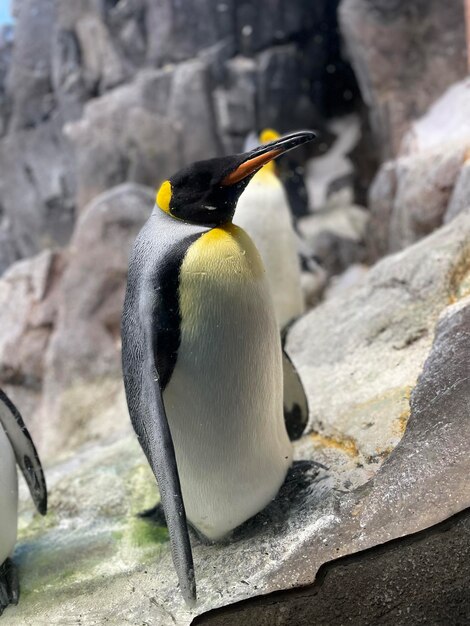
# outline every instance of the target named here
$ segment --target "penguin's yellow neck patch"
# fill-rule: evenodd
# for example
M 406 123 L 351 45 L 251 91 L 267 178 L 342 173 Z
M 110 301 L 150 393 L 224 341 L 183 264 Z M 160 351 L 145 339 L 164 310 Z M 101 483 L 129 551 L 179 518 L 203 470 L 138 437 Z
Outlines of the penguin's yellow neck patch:
M 281 135 L 275 130 L 270 128 L 266 128 L 260 133 L 259 138 L 260 143 L 263 144 L 279 139 Z M 272 160 L 263 167 L 259 172 L 269 172 L 273 174 L 277 174 L 277 170 L 276 165 L 274 160 Z
M 259 137 L 260 143 L 268 143 L 275 140 L 279 139 L 281 135 L 276 131 L 275 130 L 270 128 L 266 128 L 260 133 Z
M 157 193 L 156 198 L 156 202 L 160 209 L 169 214 L 171 214 L 170 209 L 170 204 L 172 193 L 171 184 L 169 180 L 165 180 L 161 185 Z
M 228 223 L 222 226 L 211 229 L 190 246 L 183 261 L 182 268 L 183 275 L 197 276 L 198 280 L 213 281 L 217 283 L 230 283 L 256 279 L 264 274 L 264 268 L 259 254 L 253 242 L 245 231 L 232 223 Z
M 266 172 L 268 172 L 272 174 L 277 174 L 277 170 L 276 165 L 274 161 L 270 161 L 270 162 L 263 166 L 259 173 Z

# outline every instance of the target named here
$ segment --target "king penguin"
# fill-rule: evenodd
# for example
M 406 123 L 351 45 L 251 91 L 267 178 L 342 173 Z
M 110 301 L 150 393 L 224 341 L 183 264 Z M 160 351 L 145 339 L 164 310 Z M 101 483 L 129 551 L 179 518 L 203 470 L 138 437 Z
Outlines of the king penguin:
M 262 167 L 254 176 L 241 195 L 237 205 L 233 221 L 247 232 L 255 244 L 264 263 L 278 321 L 281 329 L 287 326 L 290 322 L 304 313 L 305 305 L 301 284 L 301 270 L 298 252 L 297 236 L 294 230 L 291 210 L 285 189 L 277 174 L 275 162 L 271 161 Z M 281 136 L 272 129 L 265 129 L 259 136 L 260 143 L 266 143 L 277 139 Z
M 233 222 L 245 230 L 253 241 L 263 260 L 278 322 L 282 337 L 283 353 L 283 402 L 286 425 L 290 439 L 298 439 L 303 433 L 308 421 L 309 413 L 308 401 L 302 383 L 295 367 L 284 347 L 288 329 L 292 322 L 305 312 L 305 301 L 301 284 L 301 268 L 299 256 L 299 249 L 302 243 L 294 229 L 291 209 L 285 188 L 277 174 L 275 161 L 269 161 L 253 177 L 239 198 L 234 216 Z M 278 132 L 268 128 L 260 133 L 259 140 L 262 144 L 277 140 L 280 136 Z M 252 141 L 252 135 L 248 137 L 246 148 Z
M 122 365 L 128 408 L 133 426 L 157 480 L 170 537 L 173 560 L 183 596 L 190 606 L 197 597 L 187 521 L 208 540 L 218 541 L 262 509 L 275 497 L 292 462 L 292 447 L 284 425 L 282 387 L 282 350 L 279 330 L 263 263 L 250 237 L 232 222 L 238 199 L 253 175 L 270 160 L 316 137 L 311 131 L 299 131 L 245 153 L 193 163 L 162 183 L 157 194 L 154 210 L 136 239 L 130 260 L 122 323 Z
M 16 541 L 17 532 L 18 486 L 17 479 L 16 462 L 21 469 L 37 509 L 44 516 L 47 511 L 47 491 L 43 472 L 38 455 L 30 435 L 18 410 L 4 392 L 0 390 L 0 570 L 0 615 L 9 604 L 17 604 L 19 595 L 19 585 L 15 567 L 10 557 Z

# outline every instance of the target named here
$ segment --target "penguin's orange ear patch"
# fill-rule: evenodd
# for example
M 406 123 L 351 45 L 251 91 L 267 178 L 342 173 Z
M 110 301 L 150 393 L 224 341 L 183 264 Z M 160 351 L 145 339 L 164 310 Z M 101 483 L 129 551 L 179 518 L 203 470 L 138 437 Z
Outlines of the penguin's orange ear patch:
M 156 198 L 156 202 L 160 209 L 161 209 L 170 215 L 170 203 L 172 195 L 172 191 L 171 184 L 169 180 L 165 180 L 161 185 L 157 193 Z

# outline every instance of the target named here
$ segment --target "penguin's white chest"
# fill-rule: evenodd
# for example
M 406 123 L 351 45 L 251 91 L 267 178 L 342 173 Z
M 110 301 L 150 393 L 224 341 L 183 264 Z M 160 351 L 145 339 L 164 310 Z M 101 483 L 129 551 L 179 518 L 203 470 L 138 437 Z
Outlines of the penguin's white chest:
M 17 529 L 17 517 L 18 489 L 16 463 L 12 447 L 0 423 L 0 565 L 10 556 L 16 541 Z
M 256 174 L 239 199 L 233 222 L 243 228 L 253 240 L 264 262 L 278 320 L 281 327 L 304 312 L 304 300 L 301 287 L 301 278 L 296 239 L 292 224 L 292 219 L 288 202 L 283 186 L 275 174 L 264 168 Z
M 279 333 L 263 266 L 251 240 L 241 229 L 231 225 L 224 228 L 217 228 L 201 236 L 189 249 L 181 266 L 180 281 L 181 338 L 177 361 L 172 376 L 163 396 L 174 443 L 187 516 L 191 523 L 210 539 L 219 539 L 266 506 L 279 490 L 291 461 L 291 445 L 284 426 L 282 388 L 283 375 Z

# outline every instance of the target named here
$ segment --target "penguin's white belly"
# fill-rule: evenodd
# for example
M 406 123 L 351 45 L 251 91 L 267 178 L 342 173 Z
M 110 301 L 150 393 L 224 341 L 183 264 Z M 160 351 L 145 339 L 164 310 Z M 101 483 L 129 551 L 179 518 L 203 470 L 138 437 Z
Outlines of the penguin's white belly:
M 16 463 L 12 447 L 0 423 L 0 566 L 11 554 L 16 541 L 17 531 L 17 517 L 18 489 Z
M 282 184 L 274 174 L 264 169 L 257 173 L 239 199 L 233 222 L 245 229 L 253 240 L 261 256 L 265 266 L 277 316 L 280 327 L 302 314 L 305 307 L 301 284 L 300 266 L 298 257 L 296 239 L 292 224 L 292 220 L 287 198 Z
M 189 249 L 182 264 L 180 278 L 181 339 L 176 365 L 163 397 L 174 442 L 186 513 L 191 523 L 210 539 L 219 539 L 265 507 L 276 496 L 291 463 L 291 445 L 284 426 L 282 388 L 283 375 L 279 333 L 262 263 L 250 239 L 241 229 L 231 225 L 224 228 L 216 228 L 201 236 Z

